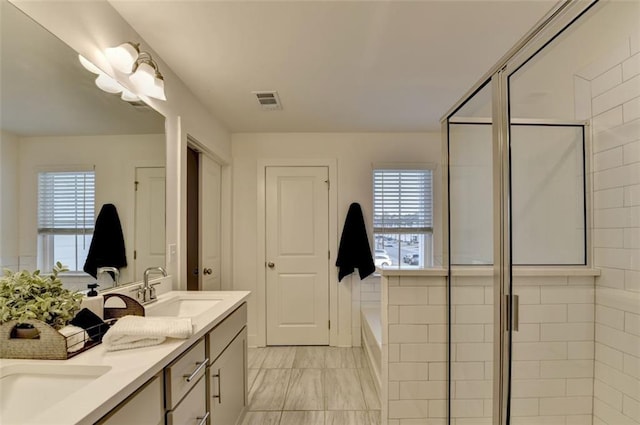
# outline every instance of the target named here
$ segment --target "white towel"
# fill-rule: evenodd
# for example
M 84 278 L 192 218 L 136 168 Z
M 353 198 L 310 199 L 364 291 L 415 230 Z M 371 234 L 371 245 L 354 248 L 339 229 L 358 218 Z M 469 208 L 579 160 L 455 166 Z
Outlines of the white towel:
M 67 348 L 67 352 L 70 353 L 80 350 L 84 347 L 85 342 L 89 340 L 89 337 L 85 330 L 79 327 L 71 325 L 67 325 L 59 330 L 59 334 L 60 333 L 65 336 L 66 340 Z
M 155 317 L 125 316 L 118 319 L 116 323 L 110 328 L 104 336 L 102 341 L 105 345 L 107 351 L 113 351 L 137 348 L 161 344 L 168 338 L 188 339 L 193 333 L 191 318 Z

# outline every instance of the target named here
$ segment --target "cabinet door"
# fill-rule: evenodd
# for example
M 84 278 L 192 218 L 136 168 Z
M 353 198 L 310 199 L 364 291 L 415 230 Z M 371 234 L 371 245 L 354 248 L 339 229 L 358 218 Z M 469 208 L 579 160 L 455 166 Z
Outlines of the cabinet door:
M 202 376 L 200 379 L 174 410 L 167 412 L 167 425 L 203 425 L 207 423 L 206 400 L 206 379 Z
M 247 389 L 247 375 L 246 371 L 247 359 L 246 347 L 247 341 L 247 333 L 245 327 L 210 367 L 210 387 L 211 425 L 232 425 L 236 423 L 246 405 Z
M 163 392 L 162 378 L 156 376 L 130 397 L 122 403 L 103 419 L 98 422 L 99 425 L 159 425 L 164 423 Z

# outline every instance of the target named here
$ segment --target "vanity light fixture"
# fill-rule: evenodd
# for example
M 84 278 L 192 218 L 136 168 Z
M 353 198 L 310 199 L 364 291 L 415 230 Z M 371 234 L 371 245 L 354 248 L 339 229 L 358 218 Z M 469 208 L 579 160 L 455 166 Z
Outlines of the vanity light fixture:
M 112 67 L 122 73 L 129 74 L 129 79 L 139 93 L 160 100 L 166 100 L 164 89 L 164 81 L 157 64 L 153 59 L 150 53 L 140 50 L 138 43 L 126 42 L 118 46 L 106 49 L 105 53 L 108 60 Z
M 123 86 L 119 84 L 116 80 L 105 74 L 101 74 L 96 78 L 95 83 L 99 88 L 108 93 L 117 94 L 123 92 L 124 88 Z

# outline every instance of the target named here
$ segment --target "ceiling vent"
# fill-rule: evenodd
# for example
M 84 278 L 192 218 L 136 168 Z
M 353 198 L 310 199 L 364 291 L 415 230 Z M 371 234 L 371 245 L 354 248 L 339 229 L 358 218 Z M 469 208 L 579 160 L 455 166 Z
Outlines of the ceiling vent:
M 262 110 L 281 110 L 282 106 L 277 91 L 255 91 L 251 93 L 254 94 Z

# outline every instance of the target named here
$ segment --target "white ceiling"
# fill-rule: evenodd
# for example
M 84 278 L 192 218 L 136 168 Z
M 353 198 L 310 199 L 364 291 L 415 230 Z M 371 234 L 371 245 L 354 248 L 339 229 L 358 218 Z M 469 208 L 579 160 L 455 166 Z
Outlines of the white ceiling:
M 344 132 L 361 131 L 384 132 L 438 131 L 440 117 L 513 45 L 555 4 L 557 0 L 477 1 L 219 1 L 166 1 L 156 2 L 111 0 L 112 5 L 162 58 L 204 104 L 234 132 Z M 251 92 L 257 90 L 278 90 L 283 106 L 283 111 L 261 111 Z

